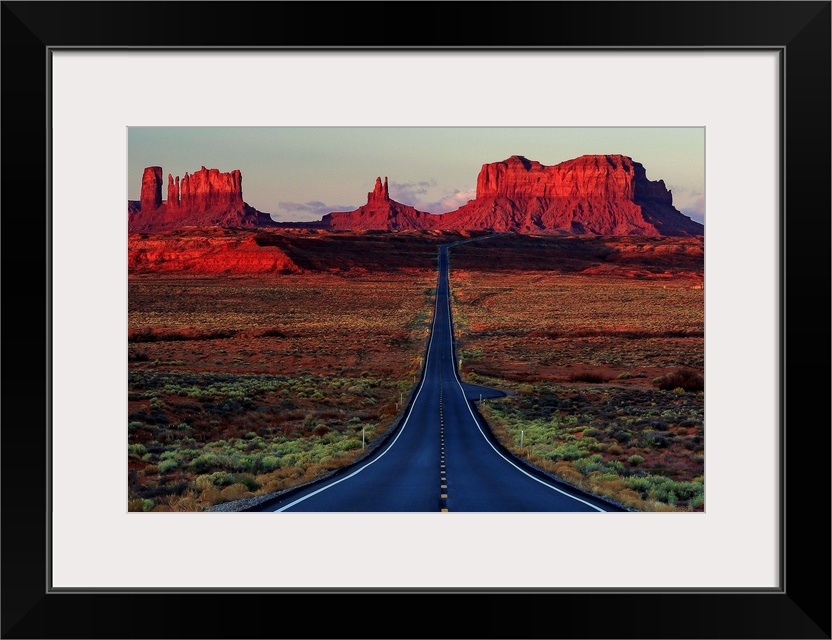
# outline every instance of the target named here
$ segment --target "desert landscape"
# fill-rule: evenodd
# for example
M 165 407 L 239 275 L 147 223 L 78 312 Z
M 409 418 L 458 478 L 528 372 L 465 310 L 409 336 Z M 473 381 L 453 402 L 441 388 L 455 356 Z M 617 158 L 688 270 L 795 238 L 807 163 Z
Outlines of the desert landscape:
M 239 510 L 252 500 L 307 483 L 362 459 L 392 430 L 420 375 L 431 320 L 439 246 L 468 240 L 451 248 L 449 278 L 460 379 L 504 390 L 509 395 L 477 402 L 477 409 L 506 448 L 525 461 L 567 483 L 634 511 L 704 511 L 704 227 L 677 211 L 662 181 L 647 181 L 643 167 L 627 156 L 585 156 L 550 168 L 519 155 L 481 167 L 475 198 L 455 211 L 435 215 L 398 202 L 390 196 L 387 178 L 379 176 L 363 207 L 297 223 L 278 222 L 244 202 L 241 174 L 202 169 L 181 179 L 167 176 L 167 200 L 162 200 L 162 167 L 145 169 L 140 201 L 129 201 L 128 434 L 128 510 L 135 511 Z
M 159 251 L 160 244 L 171 258 L 162 264 L 186 265 L 183 246 L 215 244 L 215 260 L 195 260 L 207 273 L 188 270 L 158 271 L 145 265 L 132 268 L 129 285 L 129 509 L 134 510 L 198 511 L 231 500 L 278 491 L 310 480 L 332 469 L 354 462 L 393 422 L 403 398 L 413 387 L 429 326 L 435 275 L 433 263 L 438 244 L 459 236 L 450 234 L 389 236 L 381 233 L 329 233 L 314 231 L 272 231 L 258 235 L 266 248 L 279 248 L 282 264 L 302 265 L 284 273 L 247 271 L 256 261 L 221 271 L 222 256 L 230 252 L 238 260 L 237 248 L 256 236 L 248 230 L 196 230 L 165 233 L 148 238 L 131 237 L 131 252 Z

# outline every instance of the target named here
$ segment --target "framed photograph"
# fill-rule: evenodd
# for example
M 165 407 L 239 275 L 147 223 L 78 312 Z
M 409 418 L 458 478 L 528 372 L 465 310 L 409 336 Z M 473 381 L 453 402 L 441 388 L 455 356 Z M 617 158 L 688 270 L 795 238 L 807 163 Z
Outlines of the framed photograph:
M 830 638 L 829 519 L 810 499 L 829 487 L 830 98 L 830 2 L 293 3 L 3 2 L 5 355 L 3 460 L 2 635 L 7 638 L 219 637 Z M 679 187 L 673 197 L 704 231 L 704 358 L 704 470 L 694 474 L 708 491 L 697 495 L 694 482 L 674 484 L 679 495 L 645 490 L 654 507 L 608 513 L 528 512 L 323 512 L 270 514 L 196 508 L 200 500 L 228 504 L 247 494 L 246 486 L 211 478 L 190 453 L 189 469 L 206 475 L 204 491 L 156 501 L 156 484 L 129 485 L 128 464 L 154 483 L 177 464 L 190 439 L 173 435 L 166 454 L 154 456 L 138 438 L 126 459 L 127 429 L 146 429 L 139 411 L 128 427 L 128 365 L 158 357 L 134 323 L 142 301 L 177 293 L 149 272 L 128 301 L 129 233 L 147 231 L 147 211 L 183 211 L 197 178 L 225 183 L 229 198 L 246 199 L 250 172 L 263 170 L 262 184 L 295 175 L 310 162 L 309 131 L 327 132 L 317 152 L 322 185 L 347 179 L 346 165 L 395 145 L 399 158 L 419 159 L 428 176 L 449 173 L 447 160 L 473 148 L 491 154 L 483 132 L 531 131 L 524 139 L 532 150 L 548 144 L 557 163 L 574 147 L 629 166 L 625 150 L 595 151 L 591 132 L 638 131 L 666 152 L 670 133 L 694 132 L 698 147 L 674 143 L 677 157 L 645 165 L 653 181 L 688 163 L 702 165 L 702 189 Z M 402 200 L 412 220 L 447 197 L 443 211 L 473 210 L 467 185 L 451 195 L 382 175 L 364 186 L 368 202 Z M 163 148 L 195 149 L 220 130 L 242 135 L 218 139 L 204 166 L 232 156 L 247 164 L 241 195 L 239 167 L 196 170 L 184 180 L 153 153 Z M 279 202 L 289 220 L 354 209 L 332 196 L 287 195 Z M 306 132 L 294 145 L 281 141 L 281 171 L 272 173 L 274 131 Z M 433 605 L 460 616 L 452 631 L 426 614 Z M 220 370 L 225 363 L 246 354 L 208 354 Z M 270 324 L 254 324 L 258 337 L 276 337 Z M 190 347 L 176 352 L 185 360 L 206 355 Z M 519 150 L 506 163 L 539 161 Z M 372 142 L 373 131 L 390 134 L 382 146 Z M 395 625 L 369 623 L 374 611 Z

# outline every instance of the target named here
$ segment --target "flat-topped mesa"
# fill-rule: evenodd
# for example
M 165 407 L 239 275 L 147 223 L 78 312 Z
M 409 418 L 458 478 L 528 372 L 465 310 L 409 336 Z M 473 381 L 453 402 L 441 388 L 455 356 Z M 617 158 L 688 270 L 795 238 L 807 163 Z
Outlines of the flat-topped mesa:
M 705 227 L 684 215 L 673 207 L 671 193 L 662 181 L 649 181 L 643 166 L 628 156 L 613 154 L 609 155 L 585 155 L 549 167 L 516 154 L 503 161 L 483 165 L 477 179 L 476 198 L 454 211 L 442 214 L 438 229 L 460 228 L 533 233 L 609 235 L 680 236 L 702 235 Z
M 502 196 L 514 201 L 532 198 L 577 198 L 601 201 L 635 201 L 645 199 L 656 199 L 668 205 L 672 204 L 672 197 L 662 181 L 652 182 L 647 179 L 644 167 L 627 156 L 619 155 L 586 155 L 551 166 L 545 166 L 536 161 L 529 161 L 524 156 L 514 155 L 504 161 L 483 165 L 477 180 L 477 199 Z

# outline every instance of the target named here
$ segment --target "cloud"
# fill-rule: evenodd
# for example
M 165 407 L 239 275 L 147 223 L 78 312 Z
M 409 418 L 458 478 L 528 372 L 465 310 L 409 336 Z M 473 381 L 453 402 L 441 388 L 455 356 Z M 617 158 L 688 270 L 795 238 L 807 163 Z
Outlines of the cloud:
M 426 204 L 427 210 L 432 213 L 445 213 L 450 211 L 454 211 L 476 197 L 476 187 L 465 191 L 458 191 L 435 202 Z
M 458 190 L 436 200 L 431 200 L 426 196 L 431 189 L 436 186 L 437 182 L 433 180 L 408 183 L 389 183 L 390 198 L 398 202 L 414 207 L 418 210 L 433 213 L 445 213 L 457 209 L 476 197 L 476 187 L 464 191 Z M 324 214 L 336 211 L 353 211 L 359 207 L 355 205 L 332 205 L 319 201 L 314 200 L 301 203 L 288 201 L 282 201 L 278 203 L 278 212 L 270 214 L 275 221 L 299 222 L 320 220 Z
M 703 191 L 699 188 L 677 185 L 671 190 L 674 207 L 685 215 L 696 221 L 704 224 L 705 208 L 705 200 Z
M 705 212 L 705 200 L 704 196 L 701 196 L 683 206 L 679 210 L 685 215 L 696 221 L 704 224 Z
M 273 219 L 296 222 L 320 220 L 323 215 L 335 211 L 354 211 L 357 207 L 353 205 L 329 205 L 320 201 L 310 201 L 302 203 L 282 201 L 277 204 L 280 212 L 272 215 Z
M 425 196 L 438 182 L 434 179 L 409 183 L 401 183 L 393 182 L 389 184 L 390 196 L 393 200 L 413 207 L 418 210 L 433 213 L 443 213 L 455 210 L 476 196 L 476 187 L 463 191 L 458 190 L 437 200 L 430 200 Z
M 431 180 L 408 183 L 403 183 L 393 182 L 389 183 L 389 192 L 392 199 L 404 204 L 418 208 L 417 203 L 423 202 L 421 196 L 427 193 L 430 187 L 436 186 L 436 181 L 432 179 Z

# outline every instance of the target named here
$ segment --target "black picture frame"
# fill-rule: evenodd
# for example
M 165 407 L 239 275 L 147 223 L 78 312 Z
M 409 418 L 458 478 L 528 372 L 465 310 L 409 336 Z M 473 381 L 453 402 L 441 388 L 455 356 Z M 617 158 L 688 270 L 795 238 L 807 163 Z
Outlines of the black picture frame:
M 2 362 L 2 610 L 2 638 L 431 638 L 830 638 L 830 522 L 827 491 L 830 478 L 829 364 L 830 276 L 830 2 L 413 2 L 393 3 L 351 2 L 211 2 L 211 11 L 199 11 L 197 2 L 11 2 L 2 2 L 2 249 L 5 355 Z M 781 142 L 781 346 L 781 584 L 776 590 L 696 590 L 611 592 L 591 589 L 563 592 L 378 591 L 283 593 L 219 590 L 200 592 L 155 591 L 54 593 L 48 584 L 50 387 L 49 338 L 51 325 L 49 263 L 50 248 L 49 109 L 50 51 L 66 47 L 95 50 L 141 48 L 270 48 L 457 49 L 482 50 L 512 48 L 778 50 L 783 80 Z M 656 551 L 673 560 L 673 542 L 656 540 Z M 754 460 L 741 460 L 737 469 L 753 479 Z M 618 554 L 612 531 L 608 555 Z

